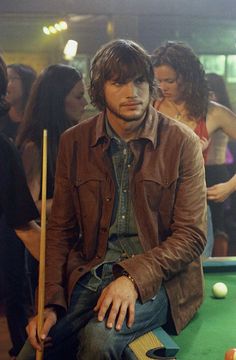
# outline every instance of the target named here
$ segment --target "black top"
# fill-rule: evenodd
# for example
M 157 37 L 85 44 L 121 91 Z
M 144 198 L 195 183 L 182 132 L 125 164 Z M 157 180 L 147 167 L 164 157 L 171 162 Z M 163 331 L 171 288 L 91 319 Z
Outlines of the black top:
M 19 122 L 15 122 L 10 118 L 9 114 L 5 114 L 7 115 L 1 117 L 0 120 L 0 132 L 5 134 L 7 137 L 11 139 L 15 142 L 16 137 L 18 129 L 20 124 Z
M 28 188 L 20 156 L 14 144 L 4 135 L 0 133 L 0 216 L 4 213 L 8 225 L 14 228 L 24 225 L 30 221 L 39 217 L 39 214 Z

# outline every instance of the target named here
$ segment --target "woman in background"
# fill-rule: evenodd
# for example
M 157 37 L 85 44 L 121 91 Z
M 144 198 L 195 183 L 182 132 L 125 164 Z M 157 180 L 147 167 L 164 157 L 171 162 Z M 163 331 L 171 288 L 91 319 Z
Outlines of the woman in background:
M 15 140 L 19 126 L 23 118 L 24 112 L 26 105 L 30 92 L 32 85 L 36 78 L 36 74 L 35 70 L 31 67 L 27 65 L 23 64 L 11 64 L 7 66 L 8 83 L 7 87 L 6 100 L 10 105 L 10 109 L 7 115 L 0 119 L 0 131 L 6 134 L 11 140 L 15 141 Z
M 215 235 L 215 245 L 219 242 L 219 237 L 221 243 L 227 243 L 228 235 L 226 232 L 225 223 L 226 218 L 225 213 L 225 205 L 224 200 L 227 199 L 236 188 L 236 176 L 231 178 L 226 161 L 227 151 L 229 136 L 220 128 L 211 135 L 211 142 L 209 148 L 206 164 L 206 178 L 208 189 L 208 194 L 215 195 L 214 201 L 210 200 L 209 203 L 211 209 L 214 233 Z M 213 73 L 206 74 L 209 90 L 209 99 L 215 101 L 229 109 L 232 109 L 227 91 L 224 80 L 220 75 Z M 224 121 L 224 117 L 222 117 L 222 121 Z
M 209 92 L 204 70 L 199 60 L 190 47 L 181 42 L 168 42 L 155 50 L 152 56 L 152 60 L 159 91 L 159 98 L 155 101 L 154 105 L 157 110 L 172 118 L 185 124 L 193 130 L 199 137 L 202 147 L 205 160 L 206 162 L 209 140 L 213 133 L 220 129 L 229 136 L 236 138 L 236 116 L 231 110 L 215 102 L 209 101 Z M 213 256 L 227 256 L 227 247 L 221 238 L 216 245 L 217 254 L 213 249 Z M 204 254 L 208 256 L 211 255 L 211 249 L 213 242 L 208 234 L 208 242 Z M 218 192 L 213 193 L 208 191 L 208 200 L 217 200 Z
M 25 244 L 33 255 L 38 258 L 39 252 L 40 229 L 34 221 L 39 215 L 27 186 L 24 172 L 19 153 L 13 143 L 4 134 L 0 134 L 0 229 L 0 238 L 1 254 L 0 264 L 2 268 L 4 288 L 5 312 L 12 345 L 9 354 L 12 359 L 17 355 L 25 341 L 26 337 L 25 327 L 28 322 L 28 311 L 30 299 L 29 288 L 26 283 L 25 262 Z M 8 88 L 7 69 L 5 64 L 0 56 L 0 116 L 6 116 L 10 106 L 6 100 L 6 92 Z
M 81 72 L 73 67 L 61 64 L 56 64 L 48 67 L 40 74 L 33 87 L 32 91 L 19 132 L 17 143 L 21 153 L 28 184 L 33 198 L 39 211 L 41 210 L 41 177 L 42 149 L 42 138 L 43 130 L 47 128 L 48 136 L 48 158 L 47 162 L 48 166 L 47 175 L 47 214 L 49 214 L 51 208 L 54 186 L 54 180 L 57 154 L 60 136 L 68 128 L 78 123 L 81 119 L 84 109 L 87 104 L 84 94 L 85 90 Z
M 28 267 L 29 261 L 33 263 L 34 261 L 30 254 L 26 250 L 24 245 L 15 232 L 8 224 L 3 216 L 0 225 L 0 236 L 5 246 L 4 254 L 5 266 L 6 299 L 5 304 L 8 326 L 12 343 L 12 347 L 8 353 L 14 357 L 19 352 L 25 340 L 26 336 L 25 327 L 28 321 L 29 310 L 32 306 L 32 296 L 30 282 L 30 272 Z M 7 65 L 7 89 L 5 99 L 10 107 L 9 112 L 0 118 L 0 132 L 4 133 L 10 140 L 14 142 L 16 137 L 19 126 L 23 118 L 25 108 L 32 85 L 36 78 L 36 73 L 34 69 L 26 64 L 14 64 Z

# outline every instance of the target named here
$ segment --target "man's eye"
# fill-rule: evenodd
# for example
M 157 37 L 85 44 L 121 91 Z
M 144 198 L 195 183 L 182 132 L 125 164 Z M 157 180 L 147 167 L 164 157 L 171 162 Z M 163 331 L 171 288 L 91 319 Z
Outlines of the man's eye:
M 135 80 L 136 85 L 137 84 L 141 84 L 145 82 L 145 79 L 142 77 L 141 77 Z
M 116 86 L 120 86 L 124 84 L 123 83 L 118 81 L 114 81 L 113 83 L 112 81 L 112 85 Z

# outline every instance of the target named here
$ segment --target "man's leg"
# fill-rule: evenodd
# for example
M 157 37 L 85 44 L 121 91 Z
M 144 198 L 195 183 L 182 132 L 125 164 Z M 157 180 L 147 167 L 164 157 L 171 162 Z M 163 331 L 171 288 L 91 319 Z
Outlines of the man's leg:
M 94 316 L 81 331 L 80 329 L 79 338 L 79 350 L 77 354 L 77 360 L 106 360 L 120 360 L 124 354 L 124 350 L 126 359 L 131 358 L 135 359 L 134 355 L 129 355 L 129 349 L 125 350 L 128 344 L 136 338 L 153 329 L 166 323 L 167 319 L 168 305 L 168 301 L 166 293 L 163 286 L 156 297 L 144 304 L 137 302 L 135 309 L 135 321 L 131 329 L 124 324 L 121 330 L 117 331 L 114 329 L 108 329 L 105 322 L 99 322 Z
M 75 287 L 71 300 L 71 304 L 66 315 L 56 323 L 49 333 L 49 335 L 52 339 L 52 347 L 45 348 L 44 355 L 44 360 L 62 360 L 73 359 L 73 353 L 76 353 L 78 346 L 78 332 L 91 318 L 95 316 L 93 309 L 97 301 L 100 292 L 94 292 L 85 288 L 78 283 Z M 27 339 L 27 341 L 17 358 L 17 360 L 31 360 L 35 359 L 35 352 Z

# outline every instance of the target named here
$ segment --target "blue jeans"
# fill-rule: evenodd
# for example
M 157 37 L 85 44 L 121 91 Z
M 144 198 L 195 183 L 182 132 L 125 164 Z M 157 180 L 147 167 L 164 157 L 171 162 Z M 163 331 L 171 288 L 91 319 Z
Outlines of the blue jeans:
M 210 207 L 208 204 L 207 209 L 207 242 L 204 250 L 202 254 L 202 255 L 206 257 L 210 257 L 212 256 L 212 252 L 214 244 L 214 237 L 213 230 L 212 219 Z
M 105 321 L 99 323 L 93 309 L 103 288 L 114 279 L 110 276 L 104 278 L 97 292 L 92 291 L 84 287 L 83 283 L 86 279 L 87 274 L 81 282 L 77 283 L 73 292 L 70 305 L 67 314 L 51 329 L 50 334 L 53 340 L 53 347 L 45 349 L 44 355 L 44 359 L 51 360 L 74 359 L 87 360 L 112 359 L 110 360 L 131 359 L 137 359 L 127 345 L 139 336 L 157 327 L 164 325 L 167 321 L 168 305 L 168 299 L 163 286 L 155 297 L 144 304 L 137 301 L 135 311 L 135 322 L 131 328 L 128 328 L 125 323 L 120 331 L 113 329 L 107 329 Z M 19 360 L 33 360 L 35 356 L 29 343 L 26 343 L 23 349 L 17 358 Z

